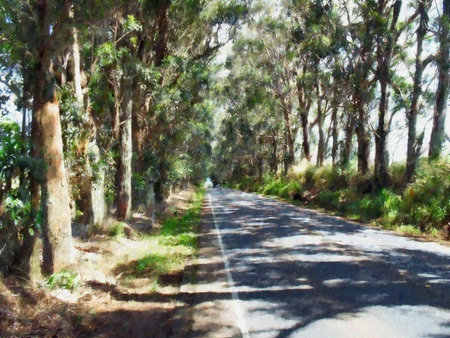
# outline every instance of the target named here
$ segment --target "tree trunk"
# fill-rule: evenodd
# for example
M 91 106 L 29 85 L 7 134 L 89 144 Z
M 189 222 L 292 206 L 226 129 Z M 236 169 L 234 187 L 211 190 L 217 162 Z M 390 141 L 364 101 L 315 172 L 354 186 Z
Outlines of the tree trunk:
M 64 161 L 63 147 L 59 109 L 59 104 L 56 97 L 55 88 L 55 79 L 51 57 L 53 51 L 55 40 L 58 36 L 58 30 L 51 24 L 49 9 L 47 5 L 47 1 L 43 0 L 35 4 L 37 16 L 37 29 L 39 33 L 37 37 L 37 58 L 35 62 L 35 70 L 32 82 L 33 98 L 33 115 L 37 128 L 35 136 L 36 140 L 35 144 L 40 151 L 38 159 L 41 172 L 37 174 L 41 185 L 41 201 L 43 216 L 42 228 L 43 244 L 43 273 L 51 274 L 62 269 L 73 261 L 73 243 L 71 231 L 71 222 L 70 201 Z M 63 4 L 64 12 L 58 20 L 64 20 L 68 15 L 71 3 L 67 1 Z
M 41 91 L 51 91 L 52 84 L 45 80 L 46 71 L 42 69 L 38 75 L 37 94 L 34 98 L 33 117 L 37 120 L 38 126 L 39 144 L 43 161 L 43 182 L 41 188 L 42 193 L 41 198 L 43 217 L 42 231 L 43 239 L 43 272 L 49 274 L 58 271 L 73 260 L 73 246 L 71 230 L 71 223 L 70 202 L 63 155 L 63 148 L 59 110 L 59 104 L 55 95 L 49 96 Z
M 389 8 L 389 14 L 392 10 L 392 17 L 390 26 L 385 29 L 383 33 L 377 35 L 377 44 L 378 80 L 380 84 L 381 98 L 380 97 L 377 133 L 375 136 L 375 143 L 376 147 L 375 154 L 375 158 L 374 175 L 379 187 L 384 187 L 388 185 L 389 178 L 388 171 L 388 164 L 387 139 L 390 126 L 386 124 L 386 119 L 388 112 L 388 85 L 390 81 L 390 76 L 389 72 L 391 67 L 391 61 L 394 50 L 394 46 L 397 41 L 397 32 L 396 28 L 402 4 L 402 0 L 396 0 L 395 4 Z M 383 5 L 380 4 L 379 11 L 380 16 L 384 14 L 386 3 L 383 2 Z
M 358 163 L 358 171 L 363 174 L 367 173 L 369 169 L 370 138 L 367 133 L 366 126 L 368 123 L 368 117 L 362 103 L 358 97 L 357 102 L 358 102 L 357 109 L 357 120 L 356 131 L 358 147 L 357 155 Z
M 450 41 L 449 30 L 450 22 L 450 0 L 443 0 L 443 11 L 441 19 L 439 39 L 440 43 L 439 53 L 437 58 L 438 62 L 438 86 L 436 94 L 435 109 L 433 121 L 433 125 L 429 149 L 429 159 L 433 160 L 437 158 L 441 155 L 444 141 L 445 126 L 445 122 L 447 110 L 448 93 L 449 85 L 449 71 L 450 65 L 449 61 Z
M 293 134 L 290 121 L 290 111 L 287 107 L 284 111 L 285 129 L 285 140 L 286 146 L 285 157 L 286 155 L 285 162 L 285 174 L 286 176 L 289 169 L 293 164 L 295 159 L 294 140 Z
M 375 136 L 375 156 L 374 175 L 376 180 L 379 187 L 385 187 L 388 183 L 388 174 L 387 151 L 386 145 L 388 133 L 386 127 L 386 122 L 385 120 L 388 109 L 387 88 L 387 83 L 386 79 L 382 79 L 384 80 L 380 80 L 381 92 L 381 96 L 379 106 L 378 123 L 377 132 Z
M 355 117 L 351 113 L 347 115 L 347 119 L 345 129 L 345 136 L 344 141 L 342 145 L 340 159 L 340 164 L 342 167 L 346 167 L 349 165 L 350 161 L 350 157 L 352 149 L 353 141 L 353 137 L 355 125 Z
M 332 164 L 334 168 L 336 166 L 338 162 L 338 157 L 337 159 L 338 153 L 338 107 L 335 103 L 332 112 L 331 120 L 332 126 L 332 136 L 333 140 L 331 152 L 332 160 Z
M 131 203 L 132 205 L 131 178 L 132 154 L 132 88 L 133 82 L 131 78 L 123 79 L 120 87 L 123 94 L 121 105 L 119 144 L 120 159 L 118 168 L 117 197 L 117 217 L 121 220 L 127 220 L 131 218 L 132 214 Z
M 78 32 L 74 27 L 72 31 L 73 39 L 72 49 L 73 75 L 73 79 L 77 104 L 80 114 L 83 118 L 85 130 L 78 143 L 80 146 L 79 153 L 84 159 L 84 167 L 79 169 L 83 173 L 81 181 L 76 183 L 80 185 L 80 200 L 77 201 L 78 207 L 83 213 L 81 220 L 83 230 L 81 235 L 88 236 L 90 232 L 90 226 L 93 224 L 100 224 L 104 219 L 106 210 L 105 206 L 104 189 L 104 173 L 102 167 L 98 165 L 100 158 L 99 150 L 96 141 L 96 127 L 92 117 L 89 111 L 89 92 L 87 87 L 87 83 L 83 83 L 81 65 L 81 59 L 78 40 Z
M 325 149 L 324 132 L 323 127 L 324 119 L 322 107 L 322 97 L 320 91 L 320 81 L 317 81 L 316 85 L 317 103 L 317 121 L 319 138 L 318 143 L 318 148 L 316 165 L 320 167 L 321 166 L 323 165 L 325 153 Z M 318 61 L 316 64 L 316 76 L 318 80 Z
M 270 166 L 270 170 L 272 174 L 276 175 L 278 170 L 278 163 L 277 156 L 278 148 L 278 144 L 276 135 L 274 135 L 270 138 L 272 139 L 271 143 L 271 147 Z
M 406 168 L 404 179 L 405 184 L 410 183 L 415 172 L 418 160 L 421 152 L 424 133 L 417 137 L 417 120 L 419 112 L 418 102 L 422 92 L 422 77 L 425 66 L 422 60 L 423 43 L 427 30 L 429 18 L 427 13 L 430 5 L 430 0 L 419 1 L 418 10 L 420 14 L 420 19 L 419 26 L 417 30 L 417 41 L 415 67 L 413 90 L 411 98 L 411 105 L 409 110 L 406 115 L 407 119 L 408 134 Z

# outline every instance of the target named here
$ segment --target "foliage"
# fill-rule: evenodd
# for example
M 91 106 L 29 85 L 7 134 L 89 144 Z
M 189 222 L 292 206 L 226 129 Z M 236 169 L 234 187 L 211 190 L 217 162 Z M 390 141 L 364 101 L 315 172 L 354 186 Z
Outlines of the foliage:
M 81 277 L 78 273 L 69 271 L 67 270 L 62 270 L 62 271 L 55 273 L 51 275 L 47 282 L 47 284 L 51 289 L 58 288 L 72 290 L 76 289 L 79 285 L 81 278 Z
M 344 170 L 327 167 L 317 168 L 313 166 L 308 166 L 301 171 L 284 177 L 264 176 L 262 183 L 257 180 L 253 180 L 254 184 L 250 184 L 251 179 L 247 177 L 244 181 L 246 186 L 253 187 L 253 191 L 294 201 L 299 201 L 305 205 L 318 207 L 358 220 L 367 222 L 374 221 L 387 227 L 396 227 L 401 232 L 416 234 L 422 232 L 431 233 L 435 235 L 443 231 L 450 221 L 450 203 L 448 199 L 450 195 L 450 164 L 446 158 L 430 163 L 426 161 L 422 162 L 417 172 L 415 181 L 404 188 L 399 193 L 400 181 L 403 177 L 404 165 L 392 165 L 392 173 L 398 173 L 398 179 L 393 175 L 392 186 L 384 189 L 367 189 L 374 186 L 374 180 L 369 176 L 360 174 L 350 168 Z
M 113 237 L 118 236 L 123 236 L 124 234 L 125 224 L 122 222 L 115 222 L 108 230 L 108 235 Z
M 450 164 L 448 159 L 440 159 L 430 163 L 422 163 L 418 169 L 416 174 L 415 181 L 406 187 L 403 197 L 403 202 L 404 222 L 410 224 L 418 226 L 423 230 L 428 230 L 432 227 L 440 229 L 450 221 L 450 201 L 448 197 L 450 196 Z

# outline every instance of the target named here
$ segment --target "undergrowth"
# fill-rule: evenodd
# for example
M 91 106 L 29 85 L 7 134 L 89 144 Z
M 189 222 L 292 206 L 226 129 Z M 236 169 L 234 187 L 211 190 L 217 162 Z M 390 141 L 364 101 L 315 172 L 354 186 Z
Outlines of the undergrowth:
M 305 206 L 323 209 L 353 219 L 366 222 L 370 222 L 411 235 L 416 235 L 424 233 L 435 236 L 448 237 L 450 233 L 450 162 L 446 159 L 441 159 L 430 164 L 425 160 L 420 163 L 412 183 L 405 185 L 403 179 L 405 171 L 405 166 L 400 164 L 393 164 L 389 171 L 390 184 L 384 188 L 379 188 L 371 174 L 359 174 L 354 167 L 343 169 L 326 166 L 318 168 L 311 165 L 306 167 L 299 171 L 292 170 L 284 177 L 279 177 L 267 175 L 260 179 L 250 180 L 248 177 L 238 184 L 231 184 L 231 186 L 268 195 L 280 197 L 291 202 L 298 202 Z
M 185 268 L 186 260 L 195 254 L 197 249 L 197 240 L 201 215 L 202 202 L 204 194 L 204 190 L 200 189 L 191 203 L 189 208 L 184 212 L 176 210 L 175 216 L 170 217 L 163 221 L 159 230 L 156 234 L 150 236 L 146 239 L 153 244 L 153 250 L 144 254 L 141 258 L 118 266 L 115 271 L 122 274 L 126 278 L 140 278 L 144 277 L 154 279 L 154 281 L 150 286 L 151 291 L 155 291 L 160 284 L 160 278 L 165 275 L 170 275 L 181 274 Z

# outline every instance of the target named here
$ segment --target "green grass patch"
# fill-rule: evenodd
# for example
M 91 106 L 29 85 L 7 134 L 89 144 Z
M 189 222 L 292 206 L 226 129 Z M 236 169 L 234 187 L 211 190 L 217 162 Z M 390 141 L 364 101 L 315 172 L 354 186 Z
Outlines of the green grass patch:
M 201 219 L 201 214 L 202 202 L 204 194 L 203 190 L 197 194 L 196 198 L 188 210 L 181 216 L 177 216 L 166 219 L 162 225 L 158 235 L 157 235 L 159 243 L 166 246 L 183 246 L 194 249 L 197 249 L 197 235 L 198 229 L 197 229 Z
M 77 273 L 66 270 L 62 270 L 62 271 L 55 273 L 51 275 L 47 282 L 47 285 L 52 289 L 58 288 L 62 289 L 75 290 L 79 285 L 80 279 L 81 281 L 81 276 Z
M 396 227 L 396 230 L 403 234 L 408 235 L 412 235 L 417 236 L 421 235 L 422 232 L 421 231 L 417 226 L 411 225 L 403 225 Z
M 111 226 L 108 230 L 108 235 L 112 237 L 121 236 L 125 235 L 124 234 L 124 232 L 125 224 L 122 222 L 117 222 Z
M 187 210 L 183 214 L 183 210 L 177 210 L 176 216 L 172 216 L 166 219 L 162 224 L 158 232 L 154 235 L 146 237 L 147 241 L 153 245 L 149 246 L 149 251 L 143 253 L 142 257 L 116 267 L 116 273 L 121 274 L 127 278 L 151 278 L 154 282 L 150 286 L 150 291 L 156 291 L 160 284 L 160 277 L 166 275 L 180 274 L 184 270 L 187 259 L 195 255 L 197 250 L 197 241 L 201 216 L 202 201 L 204 196 L 204 190 L 200 189 L 197 193 L 194 199 Z
M 146 256 L 140 259 L 135 262 L 134 271 L 136 277 L 140 277 L 152 275 L 156 275 L 156 276 L 178 272 L 182 271 L 184 267 L 185 256 L 183 254 L 176 252 L 164 254 L 153 253 Z

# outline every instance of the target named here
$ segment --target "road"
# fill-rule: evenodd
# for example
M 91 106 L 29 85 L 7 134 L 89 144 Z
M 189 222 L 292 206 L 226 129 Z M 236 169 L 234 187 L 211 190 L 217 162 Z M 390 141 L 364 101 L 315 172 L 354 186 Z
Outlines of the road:
M 423 242 L 395 235 L 389 232 L 357 224 L 260 196 L 222 188 L 208 189 L 206 207 L 200 244 L 200 255 L 197 262 L 197 282 L 184 287 L 183 291 L 193 295 L 190 337 L 297 337 L 319 338 L 342 337 L 348 338 L 405 337 L 424 337 L 437 338 L 450 337 L 450 247 L 430 242 Z

